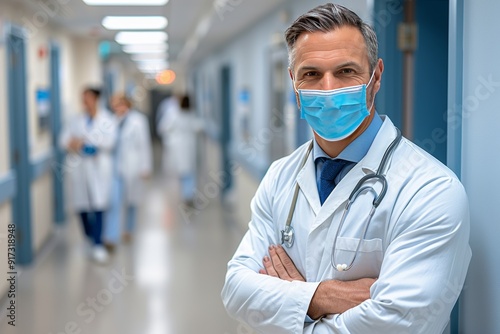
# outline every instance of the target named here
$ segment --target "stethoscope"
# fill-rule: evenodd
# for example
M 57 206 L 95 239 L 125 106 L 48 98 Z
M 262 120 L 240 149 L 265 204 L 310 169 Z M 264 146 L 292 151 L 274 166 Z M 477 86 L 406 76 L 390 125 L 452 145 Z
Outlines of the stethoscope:
M 361 243 L 365 237 L 373 216 L 377 208 L 385 196 L 388 187 L 385 172 L 390 156 L 394 151 L 402 137 L 400 130 L 396 128 L 397 132 L 397 136 L 386 149 L 376 173 L 366 175 L 360 179 L 352 191 L 349 197 L 343 212 L 340 223 L 335 235 L 332 251 L 331 263 L 333 268 L 340 272 L 346 271 L 352 268 L 358 254 Z M 335 264 L 335 250 L 337 239 L 343 226 L 351 206 L 359 195 L 365 192 L 369 192 L 373 194 L 374 198 L 371 209 L 364 227 L 362 237 L 358 242 L 354 256 L 350 263 Z M 297 200 L 300 187 L 297 182 L 295 189 L 294 194 L 284 230 L 281 231 L 281 243 L 290 248 L 294 245 L 294 230 L 291 223 Z M 372 186 L 364 185 L 369 180 L 379 181 L 382 185 L 381 191 L 378 194 Z M 313 142 L 312 140 L 303 159 L 299 170 L 303 168 L 313 147 Z

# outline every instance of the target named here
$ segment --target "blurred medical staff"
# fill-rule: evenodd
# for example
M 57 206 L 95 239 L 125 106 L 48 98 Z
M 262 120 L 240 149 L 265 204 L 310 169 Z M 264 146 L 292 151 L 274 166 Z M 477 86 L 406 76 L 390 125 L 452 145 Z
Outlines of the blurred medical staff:
M 170 115 L 163 124 L 162 130 L 166 134 L 168 170 L 173 172 L 179 179 L 181 187 L 181 197 L 185 204 L 189 206 L 193 206 L 196 186 L 196 163 L 197 141 L 197 135 L 202 129 L 202 123 L 191 108 L 190 104 L 190 100 L 188 96 L 184 96 L 181 100 L 180 107 L 180 111 Z
M 104 236 L 105 243 L 110 252 L 119 242 L 123 222 L 125 224 L 123 236 L 125 241 L 129 241 L 135 226 L 137 217 L 137 208 L 142 197 L 142 191 L 144 180 L 152 174 L 152 153 L 150 132 L 147 117 L 139 112 L 132 109 L 132 104 L 129 98 L 123 94 L 119 94 L 112 97 L 111 106 L 114 112 L 118 129 L 117 142 L 113 155 L 113 173 L 112 182 L 111 205 L 107 215 Z
M 160 104 L 157 111 L 157 132 L 161 138 L 163 150 L 162 155 L 162 168 L 164 175 L 168 174 L 169 170 L 168 168 L 169 164 L 168 160 L 169 158 L 168 145 L 168 130 L 167 128 L 172 118 L 180 112 L 180 108 L 179 99 L 175 94 L 164 99 Z
M 83 93 L 83 102 L 85 113 L 78 115 L 65 126 L 61 134 L 59 141 L 60 146 L 68 152 L 63 172 L 69 175 L 74 209 L 79 213 L 85 234 L 92 249 L 91 254 L 95 261 L 102 263 L 107 261 L 108 257 L 107 250 L 103 247 L 101 238 L 104 212 L 108 207 L 110 195 L 112 166 L 111 155 L 116 139 L 116 125 L 114 120 L 107 111 L 99 107 L 100 90 L 91 88 L 86 88 Z

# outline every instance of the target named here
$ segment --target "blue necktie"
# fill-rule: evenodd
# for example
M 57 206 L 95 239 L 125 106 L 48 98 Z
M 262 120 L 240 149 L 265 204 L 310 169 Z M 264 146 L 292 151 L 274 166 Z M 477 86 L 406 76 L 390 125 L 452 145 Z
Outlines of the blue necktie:
M 326 199 L 335 187 L 335 179 L 338 174 L 347 163 L 347 161 L 339 159 L 337 160 L 327 159 L 325 158 L 322 168 L 320 177 L 319 192 L 320 201 L 322 205 Z

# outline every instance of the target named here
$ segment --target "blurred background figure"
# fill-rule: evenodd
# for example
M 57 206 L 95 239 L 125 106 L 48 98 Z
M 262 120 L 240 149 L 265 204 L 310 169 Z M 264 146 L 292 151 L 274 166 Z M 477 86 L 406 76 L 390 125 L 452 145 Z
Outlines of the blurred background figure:
M 180 112 L 171 112 L 161 123 L 161 133 L 165 134 L 166 141 L 167 163 L 167 169 L 176 175 L 179 180 L 181 188 L 181 198 L 184 204 L 191 207 L 194 206 L 194 198 L 196 186 L 196 163 L 197 141 L 197 135 L 203 128 L 202 123 L 191 108 L 189 96 L 186 95 L 182 97 L 180 104 Z
M 156 127 L 157 132 L 161 139 L 163 151 L 162 154 L 162 169 L 165 176 L 168 172 L 168 159 L 169 155 L 168 150 L 168 134 L 167 128 L 170 121 L 170 118 L 179 113 L 180 109 L 179 98 L 174 94 L 162 100 L 158 107 L 156 119 L 157 129 Z
M 143 195 L 144 180 L 152 174 L 152 156 L 151 139 L 147 117 L 141 113 L 132 109 L 132 101 L 124 94 L 116 94 L 111 99 L 111 105 L 117 125 L 117 140 L 113 155 L 113 171 L 112 180 L 111 203 L 106 219 L 104 234 L 105 246 L 111 252 L 119 242 L 120 236 L 123 230 L 123 241 L 130 241 L 137 217 L 137 209 Z
M 101 236 L 102 232 L 104 211 L 108 208 L 110 195 L 112 164 L 111 155 L 116 139 L 116 125 L 114 120 L 108 112 L 99 107 L 100 90 L 92 88 L 86 88 L 83 93 L 83 102 L 85 113 L 78 115 L 64 127 L 60 139 L 60 146 L 68 152 L 66 168 L 65 172 L 71 179 L 73 207 L 80 216 L 84 232 L 91 250 L 91 255 L 96 262 L 103 263 L 107 261 L 109 255 L 103 245 Z

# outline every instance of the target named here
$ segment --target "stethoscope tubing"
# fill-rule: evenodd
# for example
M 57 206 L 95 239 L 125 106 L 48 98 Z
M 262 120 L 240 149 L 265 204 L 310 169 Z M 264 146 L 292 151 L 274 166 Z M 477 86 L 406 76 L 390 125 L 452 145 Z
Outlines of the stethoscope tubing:
M 335 236 L 332 251 L 331 263 L 333 268 L 338 271 L 346 271 L 351 269 L 357 257 L 362 242 L 365 238 L 373 216 L 377 208 L 380 204 L 385 196 L 388 188 L 388 183 L 385 175 L 385 171 L 390 157 L 401 140 L 402 137 L 400 129 L 396 128 L 397 133 L 396 137 L 391 143 L 385 151 L 376 173 L 366 175 L 359 180 L 349 196 L 338 227 Z M 358 196 L 366 191 L 368 191 L 374 194 L 374 198 L 371 209 L 363 229 L 362 237 L 359 241 L 353 258 L 349 264 L 335 264 L 335 249 L 337 242 L 339 236 L 346 219 L 351 206 Z M 294 230 L 291 223 L 295 209 L 300 187 L 298 182 L 295 187 L 294 194 L 284 230 L 281 231 L 281 241 L 286 247 L 291 248 L 294 242 Z M 382 188 L 379 194 L 370 186 L 362 186 L 368 181 L 374 179 L 382 184 Z M 300 170 L 304 167 L 306 162 L 313 147 L 313 142 L 312 140 L 300 165 Z

